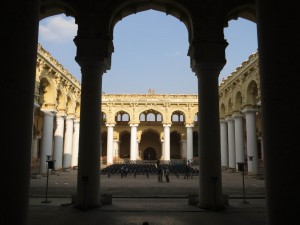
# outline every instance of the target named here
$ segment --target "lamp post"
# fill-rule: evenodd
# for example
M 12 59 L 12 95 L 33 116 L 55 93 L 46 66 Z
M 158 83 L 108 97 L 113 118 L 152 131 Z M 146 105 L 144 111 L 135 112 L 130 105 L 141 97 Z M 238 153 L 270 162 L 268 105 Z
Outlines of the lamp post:
M 237 165 L 238 163 L 238 167 L 239 171 L 242 171 L 242 179 L 243 195 L 243 202 L 241 203 L 248 204 L 248 202 L 246 202 L 245 197 L 245 190 L 244 175 L 245 165 L 248 163 L 244 162 L 238 162 Z
M 48 200 L 48 187 L 49 173 L 49 169 L 54 169 L 54 164 L 55 160 L 52 160 L 52 156 L 51 155 L 47 155 L 46 157 L 47 167 L 47 175 L 46 190 L 46 195 L 45 200 L 40 203 L 49 203 L 52 202 Z

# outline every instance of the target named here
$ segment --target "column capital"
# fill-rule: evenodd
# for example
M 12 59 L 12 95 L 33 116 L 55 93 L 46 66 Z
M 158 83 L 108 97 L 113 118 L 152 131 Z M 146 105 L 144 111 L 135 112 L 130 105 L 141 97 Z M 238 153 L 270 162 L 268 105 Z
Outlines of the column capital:
M 64 113 L 57 113 L 56 116 L 58 118 L 65 118 L 66 116 L 66 114 Z
M 251 108 L 250 108 L 246 108 L 242 110 L 242 113 L 257 112 L 259 111 L 259 109 Z
M 72 115 L 68 115 L 67 117 L 66 115 L 66 120 L 74 120 L 76 118 Z
M 34 102 L 34 109 L 41 107 L 40 106 L 38 103 Z
M 78 118 L 77 117 L 74 121 L 74 123 L 80 123 L 80 119 Z
M 222 118 L 220 118 L 220 123 L 226 123 L 226 119 Z
M 185 127 L 188 128 L 193 128 L 194 126 L 194 124 L 185 124 Z
M 233 117 L 227 117 L 226 116 L 225 121 L 234 121 Z
M 106 123 L 105 125 L 108 127 L 114 127 L 115 125 L 115 123 Z
M 191 43 L 188 51 L 188 55 L 191 57 L 191 65 L 192 71 L 196 73 L 197 76 L 208 74 L 204 72 L 205 70 L 215 71 L 215 74 L 218 76 L 220 72 L 223 68 L 226 63 L 225 50 L 228 44 L 226 40 L 222 39 L 224 40 L 212 41 L 206 41 L 208 40 L 202 41 L 195 41 Z M 211 71 L 209 74 L 212 75 Z
M 245 116 L 238 111 L 235 111 L 232 115 L 233 118 L 241 118 L 239 117 L 243 118 Z
M 139 124 L 135 123 L 129 123 L 129 126 L 132 127 L 138 127 Z
M 171 124 L 167 123 L 166 123 L 162 125 L 164 126 L 162 127 L 171 127 Z
M 102 74 L 106 72 L 106 70 L 110 69 L 111 63 L 111 55 L 114 50 L 112 40 L 108 38 L 98 37 L 95 36 L 83 37 L 79 35 L 74 38 L 74 42 L 77 47 L 77 54 L 75 58 L 76 62 L 82 67 L 86 67 L 87 66 L 89 67 L 93 66 L 98 67 L 102 70 Z
M 54 109 L 41 109 L 41 111 L 45 114 L 54 116 L 55 114 L 56 116 L 57 111 Z

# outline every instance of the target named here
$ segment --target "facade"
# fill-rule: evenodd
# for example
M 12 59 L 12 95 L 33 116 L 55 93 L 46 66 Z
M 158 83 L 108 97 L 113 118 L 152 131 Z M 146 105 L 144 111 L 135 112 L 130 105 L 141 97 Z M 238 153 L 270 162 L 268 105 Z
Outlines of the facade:
M 198 95 L 173 94 L 156 94 L 153 89 L 144 94 L 102 94 L 101 116 L 99 115 L 101 122 L 101 158 L 102 164 L 110 165 L 118 162 L 144 160 L 154 160 L 159 159 L 167 161 L 179 159 L 183 160 L 198 161 Z M 39 160 L 47 155 L 51 155 L 55 161 L 55 170 L 70 169 L 78 166 L 78 150 L 80 118 L 80 100 L 81 84 L 70 74 L 46 51 L 39 44 L 38 49 L 36 81 L 35 108 L 32 153 L 32 166 L 39 167 L 40 173 L 46 174 L 46 162 Z M 263 172 L 259 167 L 263 165 L 262 146 L 262 134 L 260 116 L 260 101 L 258 61 L 258 56 L 256 52 L 225 80 L 219 86 L 220 121 L 221 135 L 221 164 L 224 169 L 238 170 L 237 162 L 248 162 L 248 173 L 256 175 Z
M 27 225 L 29 212 L 30 166 L 31 162 L 33 119 L 39 21 L 44 18 L 62 13 L 74 17 L 78 27 L 77 34 L 74 40 L 77 49 L 75 59 L 81 69 L 82 76 L 80 102 L 80 130 L 78 154 L 77 195 L 75 207 L 90 209 L 100 206 L 100 181 L 99 172 L 100 162 L 101 110 L 102 98 L 101 94 L 102 74 L 111 68 L 111 58 L 113 51 L 114 26 L 123 18 L 132 14 L 151 9 L 160 11 L 176 17 L 187 27 L 189 48 L 190 65 L 198 80 L 198 141 L 199 163 L 199 207 L 209 210 L 223 208 L 222 193 L 221 139 L 220 124 L 219 86 L 218 77 L 226 62 L 226 48 L 229 44 L 224 37 L 224 29 L 232 19 L 243 18 L 256 23 L 257 31 L 259 62 L 259 78 L 261 105 L 261 125 L 263 132 L 263 153 L 266 195 L 267 225 L 297 224 L 299 211 L 292 203 L 300 189 L 298 169 L 298 156 L 300 130 L 297 118 L 300 113 L 300 109 L 297 104 L 300 95 L 298 63 L 300 59 L 300 54 L 292 54 L 299 51 L 299 38 L 298 13 L 295 1 L 247 0 L 220 0 L 194 1 L 172 0 L 104 0 L 100 1 L 88 0 L 49 0 L 45 1 L 29 0 L 3 1 L 4 7 L 2 25 L 4 45 L 10 47 L 2 49 L 3 56 L 1 62 L 2 73 L 0 86 L 1 118 L 9 121 L 9 126 L 5 126 L 5 132 L 1 135 L 2 141 L 1 155 L 3 159 L 5 172 L 3 179 L 5 183 L 3 192 L 9 199 L 2 209 L 2 224 L 12 224 Z M 247 132 L 248 139 L 246 146 L 254 143 L 254 127 L 254 113 L 246 113 L 246 129 L 253 132 Z M 228 107 L 239 102 L 232 98 L 230 104 L 224 102 L 224 119 L 232 117 Z M 49 124 L 43 134 L 52 134 L 52 111 L 44 124 Z M 234 142 L 231 137 L 230 145 L 241 139 L 237 137 Z M 87 184 L 82 177 L 90 178 Z M 212 177 L 216 177 L 216 183 L 211 182 Z M 233 132 L 228 132 L 228 136 L 233 136 Z M 234 132 L 234 137 L 241 133 Z M 245 111 L 250 107 L 245 105 Z M 255 160 L 255 155 L 249 155 Z

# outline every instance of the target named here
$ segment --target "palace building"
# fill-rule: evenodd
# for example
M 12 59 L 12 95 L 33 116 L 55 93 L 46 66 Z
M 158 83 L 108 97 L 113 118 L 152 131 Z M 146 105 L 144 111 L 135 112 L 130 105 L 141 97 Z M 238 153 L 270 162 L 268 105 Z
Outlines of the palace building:
M 248 0 L 216 0 L 194 1 L 172 0 L 62 0 L 29 0 L 3 1 L 2 20 L 3 45 L 8 47 L 2 49 L 1 101 L 1 117 L 7 124 L 1 135 L 1 156 L 4 160 L 3 168 L 4 194 L 9 199 L 3 204 L 1 222 L 5 224 L 28 225 L 31 166 L 38 166 L 40 173 L 45 173 L 47 156 L 52 155 L 56 160 L 55 169 L 70 169 L 77 165 L 76 208 L 89 210 L 100 206 L 101 195 L 99 169 L 102 163 L 109 164 L 123 160 L 138 160 L 148 158 L 160 158 L 167 161 L 192 157 L 199 162 L 199 172 L 198 207 L 210 210 L 223 208 L 222 168 L 235 171 L 239 162 L 248 162 L 248 173 L 259 174 L 262 167 L 265 178 L 267 225 L 299 224 L 299 211 L 293 202 L 300 191 L 298 160 L 300 130 L 298 117 L 300 110 L 297 103 L 300 95 L 299 68 L 299 41 L 298 10 L 294 1 Z M 185 25 L 188 35 L 188 53 L 191 69 L 197 77 L 198 95 L 158 95 L 152 90 L 142 95 L 125 95 L 101 94 L 102 75 L 111 68 L 111 61 L 114 50 L 114 28 L 122 18 L 147 10 L 155 10 L 173 16 Z M 38 46 L 39 23 L 42 19 L 62 13 L 74 18 L 77 25 L 77 34 L 73 41 L 76 46 L 76 59 L 81 71 L 81 84 L 77 81 L 48 53 Z M 253 55 L 219 85 L 219 74 L 226 64 L 226 49 L 229 44 L 225 38 L 224 31 L 230 21 L 240 17 L 256 24 L 257 32 L 258 53 Z
M 153 160 L 160 159 L 165 161 L 180 160 L 198 161 L 198 96 L 189 94 L 156 94 L 154 90 L 149 89 L 146 94 L 102 94 L 101 114 L 99 118 L 101 122 L 101 158 L 101 164 L 108 165 L 119 162 L 133 162 L 139 160 Z M 36 81 L 34 125 L 32 152 L 32 166 L 39 167 L 40 173 L 46 173 L 46 162 L 40 159 L 50 155 L 55 161 L 55 170 L 76 168 L 78 164 L 78 150 L 80 118 L 80 103 L 81 85 L 67 70 L 44 49 L 39 44 L 38 49 Z M 248 162 L 248 173 L 257 175 L 262 171 L 258 169 L 263 165 L 262 148 L 262 137 L 260 117 L 260 90 L 258 64 L 258 57 L 256 52 L 225 80 L 220 83 L 219 90 L 221 149 L 221 161 L 223 169 L 238 170 L 237 162 Z

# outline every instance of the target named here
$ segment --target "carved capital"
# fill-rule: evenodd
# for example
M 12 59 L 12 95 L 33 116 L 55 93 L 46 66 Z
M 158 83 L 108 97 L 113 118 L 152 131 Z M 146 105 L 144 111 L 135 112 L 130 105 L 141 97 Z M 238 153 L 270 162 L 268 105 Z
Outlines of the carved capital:
M 219 41 L 214 42 L 204 41 L 198 42 L 194 42 L 190 45 L 188 54 L 191 58 L 191 67 L 193 71 L 194 72 L 195 72 L 197 76 L 202 73 L 203 70 L 215 70 L 219 73 L 222 69 L 226 63 L 225 52 L 225 50 L 228 44 L 225 40 L 221 40 Z
M 111 57 L 113 50 L 114 50 L 112 41 L 109 39 L 105 39 L 98 37 L 83 37 L 77 36 L 74 40 L 75 43 L 77 47 L 77 54 L 75 58 L 76 62 L 82 67 L 89 66 L 99 66 L 103 67 L 103 72 L 104 72 L 109 69 L 110 69 L 111 63 Z

